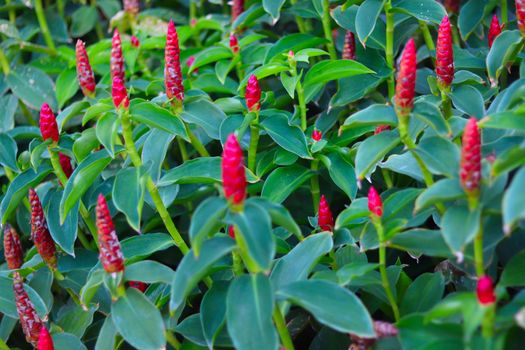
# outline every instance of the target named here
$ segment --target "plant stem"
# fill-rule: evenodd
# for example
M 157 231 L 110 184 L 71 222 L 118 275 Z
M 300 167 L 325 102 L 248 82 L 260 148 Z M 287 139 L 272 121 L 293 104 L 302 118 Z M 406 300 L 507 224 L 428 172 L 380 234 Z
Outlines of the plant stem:
M 15 24 L 16 20 L 16 15 L 15 10 L 14 8 L 10 8 L 8 13 L 9 15 L 9 19 L 10 23 Z M 8 6 L 12 5 L 11 4 L 11 0 L 6 0 L 5 3 Z
M 1 337 L 0 339 L 0 350 L 10 350 L 10 349 Z
M 304 132 L 305 131 L 307 127 L 307 112 L 305 100 L 304 91 L 302 84 L 299 80 L 297 83 L 296 89 L 298 98 L 301 118 L 301 128 Z
M 57 8 L 58 8 L 58 12 L 60 16 L 60 17 L 64 17 L 64 4 L 63 0 L 56 0 Z
M 385 53 L 387 65 L 391 70 L 391 74 L 387 80 L 389 100 L 391 100 L 395 93 L 394 67 L 394 55 L 393 51 L 394 37 L 394 15 L 392 9 L 391 0 L 387 0 L 384 5 L 384 9 L 386 17 L 386 42 Z
M 312 176 L 311 181 L 311 191 L 313 203 L 314 213 L 318 213 L 320 198 L 320 194 L 319 177 L 317 173 L 319 168 L 319 161 L 318 159 L 314 159 L 311 164 L 311 170 L 316 173 Z
M 294 345 L 286 325 L 285 319 L 280 310 L 278 306 L 279 305 L 275 305 L 273 313 L 273 318 L 277 328 L 277 330 L 281 339 L 281 342 L 285 350 L 294 350 Z
M 180 152 L 181 153 L 181 157 L 183 162 L 187 161 L 189 159 L 188 156 L 186 146 L 184 140 L 179 136 L 176 137 Z
M 259 120 L 259 111 L 255 111 L 256 116 L 254 120 L 250 123 L 250 142 L 248 152 L 248 169 L 255 173 L 256 159 L 258 143 L 260 137 L 258 124 Z
M 480 222 L 480 225 L 479 230 L 476 235 L 474 242 L 474 256 L 476 273 L 479 278 L 484 275 L 483 249 L 483 233 L 482 222 Z
M 186 131 L 192 145 L 199 154 L 203 157 L 209 157 L 210 155 L 203 144 L 201 142 L 190 129 L 187 123 L 184 123 Z
M 425 41 L 425 43 L 429 51 L 434 51 L 435 47 L 431 34 L 427 25 L 425 21 L 419 20 L 419 25 Z M 435 58 L 432 58 L 432 61 L 435 66 Z
M 329 0 L 323 0 L 323 11 L 322 22 L 325 39 L 328 41 L 326 45 L 327 49 L 332 60 L 337 60 L 337 55 L 334 44 L 331 30 L 330 19 L 331 21 L 330 12 Z
M 305 22 L 302 17 L 298 16 L 295 16 L 295 20 L 297 24 L 298 28 L 301 33 L 305 33 L 307 32 L 307 28 L 306 27 Z M 297 0 L 291 0 L 291 2 L 292 6 L 296 4 L 297 2 Z
M 507 0 L 501 0 L 501 17 L 502 25 L 505 25 L 508 21 L 508 7 Z
M 381 170 L 383 177 L 388 189 L 390 189 L 393 187 L 393 183 L 390 172 L 387 170 L 389 169 L 381 168 Z
M 42 0 L 35 0 L 34 2 L 35 6 L 35 10 L 42 34 L 47 45 L 52 51 L 56 53 L 56 48 L 54 43 L 46 20 L 45 15 L 42 4 Z
M 167 330 L 165 334 L 167 342 L 176 350 L 177 350 L 181 349 L 181 345 L 180 343 L 171 331 Z
M 9 63 L 5 54 L 2 48 L 0 48 L 0 65 L 5 76 L 9 75 L 10 71 L 10 68 Z
M 43 53 L 52 56 L 56 56 L 57 54 L 56 50 L 43 46 L 36 44 L 28 42 L 23 41 L 19 43 L 19 46 L 20 50 L 25 51 L 37 53 Z

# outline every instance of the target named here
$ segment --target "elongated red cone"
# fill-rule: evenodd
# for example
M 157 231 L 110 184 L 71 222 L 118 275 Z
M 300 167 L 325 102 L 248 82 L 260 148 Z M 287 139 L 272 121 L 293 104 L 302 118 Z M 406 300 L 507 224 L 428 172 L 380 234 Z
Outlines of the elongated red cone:
M 460 181 L 461 185 L 467 194 L 472 195 L 476 195 L 479 193 L 481 177 L 481 138 L 476 118 L 471 117 L 468 121 L 463 134 L 462 145 L 460 168 Z
M 368 207 L 370 212 L 377 217 L 382 217 L 383 213 L 383 206 L 381 198 L 376 190 L 373 186 L 371 186 L 368 193 Z
M 342 57 L 343 59 L 354 60 L 356 59 L 356 55 L 355 50 L 356 50 L 355 45 L 355 40 L 354 33 L 350 31 L 347 31 L 345 35 L 345 39 L 344 44 Z
M 37 348 L 37 350 L 54 350 L 54 346 L 53 341 L 50 334 L 45 326 L 42 326 L 40 332 Z
M 177 32 L 173 21 L 171 20 L 168 26 L 165 50 L 165 67 L 164 71 L 165 77 L 165 88 L 167 96 L 170 100 L 175 99 L 181 102 L 184 98 L 184 85 L 183 87 L 180 59 L 180 51 Z
M 31 207 L 31 237 L 43 261 L 48 265 L 51 270 L 56 270 L 57 264 L 56 249 L 55 244 L 50 234 L 41 203 L 37 193 L 34 189 L 29 189 L 29 199 Z
M 235 135 L 230 133 L 224 146 L 222 158 L 222 177 L 225 196 L 229 201 L 235 205 L 241 205 L 246 197 L 246 179 L 245 170 L 243 162 L 243 153 Z
M 260 111 L 260 105 L 261 91 L 257 77 L 253 73 L 248 80 L 246 88 L 245 96 L 247 107 L 250 112 L 255 111 Z
M 127 90 L 124 82 L 119 76 L 114 76 L 112 83 L 112 97 L 114 105 L 117 109 L 121 107 L 128 109 L 129 107 L 129 100 Z
M 524 34 L 525 36 L 525 0 L 515 0 L 516 12 L 516 18 L 518 26 L 519 29 L 523 36 Z
M 476 291 L 478 300 L 480 304 L 485 306 L 490 305 L 496 302 L 496 297 L 494 291 L 493 283 L 492 279 L 488 276 L 481 276 L 478 281 Z
M 407 43 L 402 54 L 397 77 L 395 101 L 398 117 L 408 116 L 413 107 L 413 101 L 415 92 L 416 72 L 416 47 L 413 39 L 411 38 Z
M 100 255 L 99 256 L 101 263 L 106 272 L 111 273 L 115 273 L 124 271 L 124 259 L 121 248 L 114 226 L 108 206 L 105 197 L 99 193 L 96 210 L 96 223 L 98 231 Z
M 445 16 L 442 21 L 439 27 L 436 49 L 436 72 L 438 83 L 441 89 L 448 89 L 453 81 L 454 75 L 454 67 L 453 52 L 451 28 L 448 16 Z
M 115 77 L 119 77 L 123 81 L 125 81 L 125 72 L 123 55 L 122 50 L 122 43 L 119 31 L 115 29 L 112 40 L 112 45 L 110 63 L 111 78 L 114 82 Z
M 235 230 L 233 225 L 229 225 L 228 228 L 228 234 L 231 238 L 235 239 Z
M 320 199 L 318 215 L 318 226 L 324 231 L 328 231 L 333 232 L 334 222 L 333 216 L 328 203 L 324 195 L 322 195 Z
M 236 20 L 238 16 L 240 16 L 244 11 L 244 0 L 233 0 L 232 4 L 232 8 L 231 19 L 232 22 Z
M 55 142 L 59 142 L 59 133 L 55 115 L 54 114 L 50 107 L 47 103 L 43 103 L 41 107 L 40 114 L 40 122 L 39 120 L 41 134 L 44 141 L 50 139 Z
M 498 18 L 496 14 L 494 14 L 492 18 L 492 19 L 488 34 L 488 44 L 489 48 L 491 48 L 496 37 L 501 33 L 502 29 L 499 22 Z
M 73 171 L 70 158 L 66 155 L 60 152 L 59 153 L 59 159 L 61 166 L 61 167 L 65 174 L 68 179 L 71 175 Z
M 24 288 L 23 280 L 19 273 L 15 272 L 13 275 L 13 289 L 15 297 L 15 302 L 21 326 L 27 341 L 29 343 L 36 347 L 40 334 L 41 327 L 43 327 L 42 322 L 36 312 L 33 304 Z
M 10 225 L 6 223 L 4 231 L 4 240 L 3 238 L 4 246 L 4 256 L 7 263 L 9 270 L 17 269 L 21 267 L 23 263 L 23 252 L 19 236 L 14 228 Z
M 93 71 L 86 51 L 84 42 L 79 39 L 76 44 L 76 60 L 77 76 L 81 89 L 83 93 L 86 97 L 94 97 L 96 84 Z

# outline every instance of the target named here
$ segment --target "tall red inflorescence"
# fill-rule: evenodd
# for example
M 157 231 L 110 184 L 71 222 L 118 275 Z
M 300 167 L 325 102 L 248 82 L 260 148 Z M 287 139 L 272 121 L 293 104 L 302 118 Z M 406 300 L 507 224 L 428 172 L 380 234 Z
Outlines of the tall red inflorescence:
M 415 92 L 416 72 L 416 47 L 413 39 L 411 38 L 407 43 L 403 51 L 399 65 L 399 70 L 397 76 L 395 102 L 396 109 L 398 116 L 407 116 L 413 108 L 413 101 Z
M 320 199 L 319 205 L 318 216 L 318 226 L 324 231 L 328 231 L 332 232 L 334 227 L 334 221 L 333 216 L 328 203 L 324 195 L 322 195 Z
M 368 193 L 368 208 L 371 213 L 377 217 L 382 217 L 383 213 L 383 206 L 381 198 L 375 188 L 375 187 L 371 186 Z
M 436 72 L 438 83 L 441 89 L 448 89 L 453 81 L 454 75 L 454 63 L 451 28 L 448 16 L 445 16 L 442 21 L 439 27 L 436 48 Z
M 41 203 L 37 193 L 34 189 L 30 188 L 29 191 L 29 200 L 31 208 L 31 237 L 42 259 L 52 270 L 56 270 L 57 264 L 56 249 L 55 244 L 50 234 Z
M 124 83 L 125 79 L 125 71 L 123 55 L 122 50 L 122 43 L 119 31 L 115 29 L 112 40 L 112 45 L 110 63 L 110 69 L 112 81 L 114 81 L 115 77 L 119 77 Z
M 94 97 L 96 84 L 93 71 L 86 51 L 84 42 L 79 39 L 76 44 L 76 62 L 77 78 L 80 86 L 83 93 L 86 97 Z
M 525 0 L 515 0 L 516 12 L 516 18 L 518 26 L 519 29 L 522 35 L 525 35 Z
M 460 181 L 461 185 L 467 194 L 473 195 L 477 195 L 480 189 L 481 173 L 481 137 L 476 118 L 471 117 L 468 121 L 463 134 L 460 167 Z
M 184 98 L 184 89 L 181 70 L 180 59 L 180 51 L 177 31 L 172 20 L 171 19 L 168 26 L 165 50 L 165 66 L 164 70 L 165 78 L 165 88 L 167 96 L 170 100 L 175 99 L 181 103 Z
M 15 299 L 15 303 L 21 326 L 27 342 L 36 347 L 40 336 L 40 330 L 43 325 L 35 309 L 33 304 L 24 288 L 23 279 L 17 271 L 13 275 L 13 288 Z
M 11 225 L 7 224 L 5 225 L 3 241 L 4 245 L 4 254 L 5 260 L 9 269 L 13 270 L 18 269 L 22 266 L 23 262 L 23 252 L 19 236 L 15 229 Z
M 343 49 L 342 59 L 355 60 L 356 58 L 356 54 L 355 37 L 353 32 L 349 31 L 347 31 L 345 35 L 345 39 Z
M 235 205 L 241 205 L 246 197 L 246 179 L 245 170 L 243 162 L 243 153 L 239 143 L 235 134 L 230 134 L 228 137 L 224 147 L 222 158 L 222 177 L 225 196 L 229 201 Z
M 490 305 L 496 302 L 496 298 L 494 290 L 493 282 L 490 276 L 484 276 L 480 277 L 477 283 L 477 289 L 476 287 L 477 297 L 480 304 L 485 306 Z
M 54 350 L 54 346 L 53 341 L 49 332 L 46 327 L 42 324 L 38 341 L 37 350 Z
M 118 239 L 108 206 L 105 197 L 101 194 L 99 194 L 96 209 L 96 222 L 98 233 L 100 254 L 99 257 L 104 270 L 109 273 L 115 273 L 124 271 L 124 258 L 122 252 L 120 243 Z
M 488 44 L 489 48 L 491 48 L 496 37 L 501 33 L 502 29 L 497 16 L 498 15 L 494 14 L 491 22 L 488 34 Z
M 119 76 L 114 76 L 112 83 L 112 97 L 114 105 L 117 109 L 121 107 L 128 109 L 129 107 L 129 100 L 127 90 L 124 82 Z
M 41 107 L 40 114 L 40 119 L 39 121 L 41 134 L 44 141 L 50 139 L 55 142 L 59 142 L 59 133 L 55 115 L 54 114 L 50 107 L 47 103 L 43 103 Z
M 232 4 L 231 21 L 234 22 L 244 11 L 244 0 L 232 0 Z
M 260 105 L 261 91 L 257 77 L 253 73 L 249 78 L 246 86 L 245 97 L 247 106 L 249 111 L 251 112 L 260 110 Z

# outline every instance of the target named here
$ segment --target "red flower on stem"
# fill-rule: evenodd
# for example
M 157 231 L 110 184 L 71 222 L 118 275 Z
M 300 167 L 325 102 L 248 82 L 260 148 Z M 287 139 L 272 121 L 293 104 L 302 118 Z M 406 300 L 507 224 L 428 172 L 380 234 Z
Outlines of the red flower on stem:
M 73 171 L 73 169 L 71 165 L 71 161 L 69 157 L 66 155 L 60 152 L 59 153 L 59 159 L 61 167 L 64 172 L 64 173 L 68 179 L 70 177 Z
M 14 228 L 10 225 L 6 223 L 4 231 L 4 240 L 3 238 L 4 246 L 4 256 L 7 263 L 9 269 L 13 270 L 18 269 L 22 266 L 23 262 L 23 252 L 19 236 Z
M 343 59 L 354 60 L 356 59 L 356 53 L 355 40 L 354 33 L 350 31 L 347 31 L 345 35 L 345 39 L 344 44 L 342 57 Z
M 311 136 L 314 141 L 320 141 L 322 138 L 322 132 L 316 129 L 314 129 Z
M 368 208 L 372 215 L 378 217 L 382 217 L 383 213 L 383 204 L 381 198 L 376 190 L 373 186 L 371 186 L 368 193 Z
M 131 43 L 134 48 L 139 48 L 140 44 L 140 40 L 134 35 L 132 35 L 131 38 Z
M 436 72 L 438 83 L 441 89 L 448 89 L 453 81 L 454 75 L 454 65 L 453 52 L 451 28 L 448 16 L 445 16 L 442 21 L 439 27 L 436 49 Z
M 116 76 L 113 78 L 112 85 L 112 97 L 114 104 L 114 106 L 118 109 L 119 107 L 123 107 L 126 109 L 130 108 L 129 107 L 129 100 L 126 87 L 125 86 L 124 82 L 120 77 Z
M 235 239 L 235 230 L 233 225 L 229 225 L 228 228 L 228 234 L 231 238 Z
M 328 203 L 324 195 L 322 195 L 320 199 L 319 205 L 318 216 L 318 226 L 324 231 L 328 231 L 333 232 L 334 222 L 333 216 Z
M 244 12 L 244 0 L 233 0 L 232 5 L 231 21 L 234 22 L 237 18 L 239 16 Z
M 490 276 L 484 276 L 480 277 L 477 283 L 477 289 L 476 287 L 477 297 L 480 304 L 485 306 L 490 305 L 496 302 L 496 297 L 494 291 L 493 282 Z
M 125 72 L 121 38 L 118 29 L 115 29 L 112 40 L 112 45 L 110 63 L 111 78 L 114 82 L 115 77 L 119 77 L 123 81 L 125 81 Z
M 243 153 L 235 135 L 230 133 L 224 146 L 222 158 L 222 178 L 225 197 L 235 205 L 238 205 L 243 203 L 246 196 L 246 179 L 245 170 L 243 162 Z
M 515 0 L 516 12 L 516 16 L 518 27 L 523 36 L 524 34 L 525 36 L 525 0 Z
M 375 135 L 387 130 L 389 130 L 391 129 L 390 125 L 380 125 L 375 128 L 374 133 Z
M 54 350 L 54 346 L 52 338 L 47 329 L 44 325 L 42 325 L 38 341 L 37 350 Z
M 488 34 L 488 44 L 489 48 L 491 48 L 496 37 L 501 33 L 502 29 L 499 22 L 498 18 L 496 14 L 494 14 L 491 22 Z
M 395 100 L 396 108 L 398 116 L 407 116 L 413 108 L 413 101 L 415 92 L 416 72 L 416 47 L 413 39 L 411 38 L 406 44 L 402 54 L 397 77 Z
M 460 167 L 460 181 L 461 185 L 468 195 L 477 196 L 480 187 L 481 175 L 481 138 L 476 118 L 471 117 L 468 121 L 463 134 Z
M 165 67 L 164 71 L 165 77 L 165 87 L 167 96 L 170 100 L 174 98 L 179 101 L 184 100 L 184 87 L 182 81 L 182 77 L 180 61 L 180 50 L 178 40 L 178 35 L 174 24 L 171 19 L 168 26 L 165 50 Z
M 59 133 L 55 115 L 54 114 L 50 107 L 47 103 L 43 103 L 41 107 L 40 114 L 40 122 L 39 120 L 41 135 L 44 140 L 52 139 L 55 143 L 59 141 Z
M 239 45 L 238 40 L 236 35 L 232 33 L 230 36 L 229 41 L 229 46 L 233 53 L 236 54 L 239 52 Z
M 143 293 L 145 292 L 148 286 L 146 283 L 138 281 L 129 281 L 128 284 L 130 288 L 133 288 L 138 290 L 142 292 Z
M 261 91 L 257 77 L 253 73 L 249 78 L 247 83 L 245 95 L 246 103 L 249 111 L 251 112 L 260 110 L 260 105 Z
M 96 223 L 98 231 L 100 255 L 99 256 L 100 260 L 105 271 L 109 273 L 115 273 L 124 271 L 124 259 L 121 248 L 114 226 L 105 197 L 99 193 L 96 210 Z
M 26 341 L 36 347 L 40 336 L 40 331 L 43 326 L 42 322 L 36 312 L 33 304 L 24 288 L 23 280 L 19 273 L 15 272 L 13 275 L 13 287 L 15 298 L 15 302 L 21 326 L 26 338 Z
M 29 191 L 29 200 L 31 208 L 31 237 L 43 261 L 49 266 L 51 270 L 56 270 L 57 265 L 56 250 L 55 244 L 50 234 L 41 203 L 37 193 L 34 189 L 30 188 Z
M 93 71 L 89 61 L 89 58 L 86 51 L 84 42 L 79 39 L 76 44 L 76 61 L 77 77 L 80 86 L 83 93 L 86 97 L 94 97 L 96 84 Z

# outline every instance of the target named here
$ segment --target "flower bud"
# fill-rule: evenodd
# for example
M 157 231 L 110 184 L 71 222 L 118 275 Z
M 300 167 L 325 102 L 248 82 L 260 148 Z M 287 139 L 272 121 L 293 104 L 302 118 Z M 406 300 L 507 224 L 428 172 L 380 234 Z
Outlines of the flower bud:
M 114 104 L 117 109 L 120 107 L 124 107 L 126 109 L 130 108 L 129 107 L 129 100 L 126 87 L 125 86 L 124 82 L 120 77 L 116 76 L 113 78 L 112 85 L 112 96 Z
M 111 78 L 114 82 L 115 77 L 119 77 L 123 81 L 125 81 L 125 72 L 123 55 L 122 50 L 122 44 L 120 35 L 118 29 L 115 29 L 114 34 L 112 40 L 112 45 L 110 63 Z
M 234 22 L 237 18 L 239 16 L 244 12 L 244 0 L 233 0 L 232 5 L 231 21 Z
M 249 111 L 251 112 L 260 110 L 260 105 L 261 91 L 257 77 L 253 73 L 248 80 L 246 88 L 245 97 L 247 106 Z
M 228 235 L 233 239 L 235 239 L 235 230 L 233 225 L 229 225 L 228 228 Z
M 484 276 L 480 277 L 477 283 L 477 289 L 476 287 L 477 297 L 480 304 L 485 306 L 490 305 L 496 302 L 496 297 L 494 291 L 493 282 L 490 276 Z
M 54 350 L 54 346 L 53 341 L 47 329 L 43 324 L 41 327 L 39 338 L 38 341 L 37 350 Z
M 236 35 L 232 33 L 230 36 L 229 43 L 230 48 L 234 54 L 240 53 L 239 52 L 239 45 L 238 40 Z
M 445 16 L 442 21 L 439 27 L 436 49 L 436 73 L 438 82 L 438 86 L 442 89 L 446 89 L 450 87 L 454 77 L 454 65 L 453 52 L 451 28 L 448 16 Z
M 123 0 L 124 10 L 127 13 L 131 15 L 135 16 L 139 13 L 140 7 L 139 0 Z
M 40 114 L 40 122 L 39 120 L 41 134 L 44 141 L 50 139 L 51 139 L 55 142 L 59 142 L 59 133 L 55 115 L 54 114 L 50 107 L 47 103 L 43 103 L 41 107 Z
M 73 171 L 73 167 L 72 169 L 70 158 L 66 155 L 60 152 L 59 153 L 59 159 L 61 167 L 64 172 L 64 173 L 68 179 L 70 177 Z
M 50 234 L 41 203 L 37 193 L 34 189 L 30 188 L 29 191 L 29 200 L 31 208 L 31 237 L 43 261 L 48 265 L 51 270 L 56 270 L 57 266 L 56 248 L 53 240 Z
M 444 6 L 446 10 L 449 14 L 457 14 L 459 11 L 460 4 L 460 0 L 444 0 Z
M 6 223 L 4 231 L 4 240 L 3 238 L 4 246 L 4 256 L 7 263 L 9 269 L 13 270 L 18 269 L 22 266 L 23 262 L 23 252 L 19 236 L 14 228 L 10 225 Z
M 36 312 L 33 304 L 24 288 L 23 280 L 19 273 L 15 272 L 13 275 L 13 287 L 17 311 L 22 329 L 26 338 L 26 341 L 36 347 L 40 335 L 40 331 L 43 326 L 42 322 Z
M 380 125 L 376 127 L 374 131 L 374 135 L 376 135 L 384 131 L 389 130 L 391 129 L 390 125 Z
M 98 231 L 100 255 L 99 256 L 101 263 L 106 272 L 111 273 L 121 272 L 124 271 L 124 259 L 119 241 L 116 233 L 105 197 L 99 193 L 96 210 L 96 223 Z
M 86 51 L 84 42 L 79 39 L 76 44 L 76 60 L 77 78 L 83 94 L 87 97 L 94 97 L 96 85 L 92 68 L 90 64 L 88 56 Z
M 138 38 L 134 35 L 132 35 L 131 38 L 131 45 L 135 48 L 139 48 L 140 44 L 140 42 Z
M 350 31 L 347 31 L 345 35 L 345 39 L 344 44 L 342 58 L 345 59 L 350 60 L 354 60 L 356 59 L 355 46 L 355 40 L 354 33 Z
M 314 141 L 320 141 L 322 138 L 322 132 L 316 129 L 314 129 L 311 136 Z
M 178 40 L 178 35 L 176 29 L 172 20 L 171 19 L 168 26 L 165 50 L 165 67 L 164 71 L 165 77 L 165 87 L 167 96 L 170 100 L 175 99 L 181 102 L 184 98 L 184 87 L 182 81 L 182 76 L 180 62 L 180 50 Z
M 502 29 L 499 22 L 498 18 L 496 14 L 494 14 L 491 22 L 488 34 L 488 47 L 491 48 L 496 37 L 501 33 Z
M 516 12 L 516 18 L 518 26 L 519 29 L 523 36 L 524 34 L 525 36 L 525 0 L 515 0 Z
M 478 196 L 481 178 L 481 140 L 476 118 L 471 117 L 468 121 L 463 134 L 460 167 L 460 181 L 461 185 L 467 194 Z
M 381 198 L 374 187 L 372 186 L 371 186 L 368 193 L 368 208 L 372 215 L 378 217 L 382 217 L 383 213 L 383 206 Z
M 230 202 L 236 205 L 243 203 L 246 196 L 246 180 L 245 169 L 243 163 L 243 153 L 235 135 L 230 133 L 224 146 L 222 158 L 222 177 L 225 196 Z
M 146 283 L 138 281 L 129 281 L 128 284 L 130 288 L 133 288 L 138 290 L 142 292 L 143 293 L 145 292 L 148 286 Z
M 414 40 L 411 38 L 407 43 L 402 54 L 397 77 L 395 101 L 398 117 L 408 116 L 413 107 L 413 101 L 415 92 L 416 72 L 416 50 Z
M 333 232 L 334 222 L 333 216 L 328 203 L 324 195 L 322 195 L 320 199 L 319 205 L 318 216 L 318 226 L 324 231 L 328 231 Z

